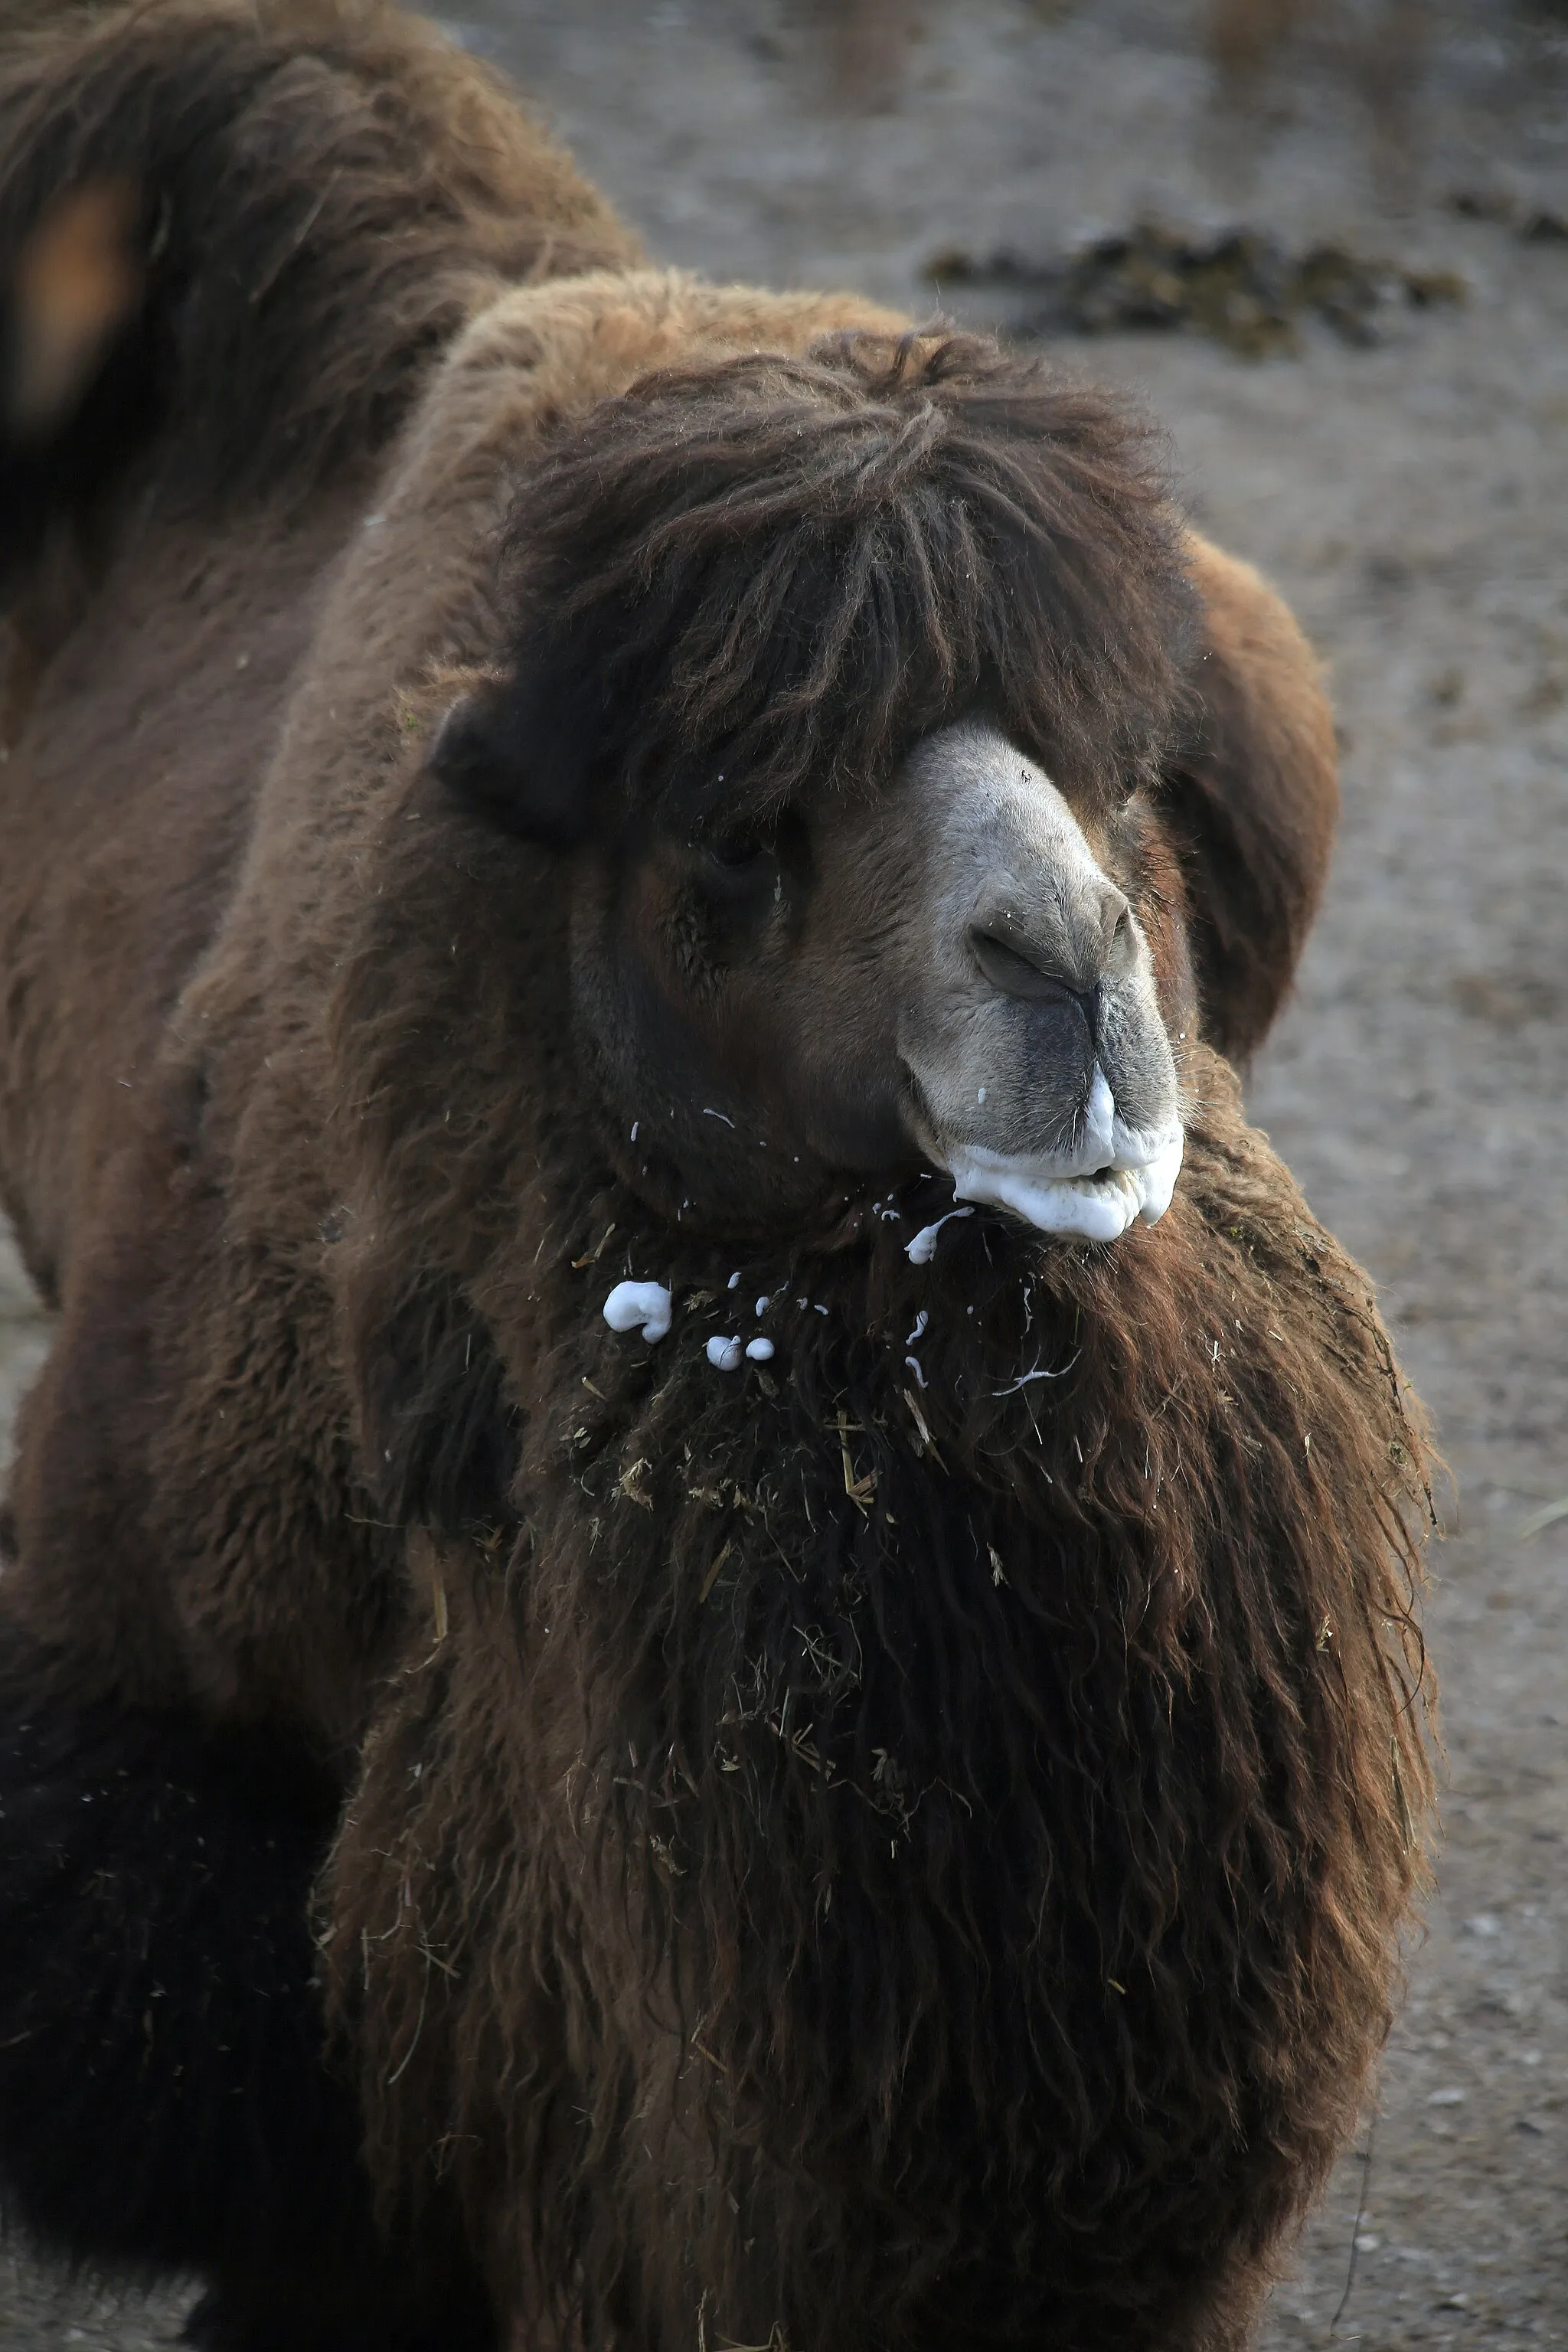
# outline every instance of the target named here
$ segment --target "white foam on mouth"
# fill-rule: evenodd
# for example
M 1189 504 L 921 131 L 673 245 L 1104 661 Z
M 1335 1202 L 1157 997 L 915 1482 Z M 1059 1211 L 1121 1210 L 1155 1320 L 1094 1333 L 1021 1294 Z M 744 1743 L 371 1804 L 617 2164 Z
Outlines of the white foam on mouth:
M 1182 1162 L 1184 1139 L 1179 1128 L 1141 1164 L 1060 1177 L 1038 1160 L 954 1147 L 944 1160 L 959 1200 L 1005 1208 L 1041 1231 L 1106 1242 L 1119 1238 L 1137 1220 L 1154 1224 L 1168 1208 Z
M 1111 1089 L 1097 1062 L 1079 1140 L 1070 1152 L 1009 1156 L 978 1145 L 952 1144 L 940 1155 L 960 1200 L 1005 1208 L 1041 1231 L 1103 1242 L 1118 1239 L 1136 1220 L 1156 1223 L 1169 1207 L 1183 1160 L 1184 1138 L 1179 1122 L 1154 1135 L 1129 1127 L 1116 1112 Z

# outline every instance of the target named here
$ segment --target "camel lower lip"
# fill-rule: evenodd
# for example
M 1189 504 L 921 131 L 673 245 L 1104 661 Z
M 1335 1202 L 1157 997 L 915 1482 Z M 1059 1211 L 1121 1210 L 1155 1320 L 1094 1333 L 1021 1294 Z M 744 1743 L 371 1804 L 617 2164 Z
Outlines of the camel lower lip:
M 1156 1143 L 1138 1164 L 1068 1175 L 1054 1172 L 1047 1163 L 973 1148 L 953 1147 L 942 1155 L 958 1199 L 1007 1209 L 1040 1231 L 1097 1241 L 1115 1241 L 1137 1220 L 1154 1224 L 1168 1208 L 1182 1161 L 1184 1139 L 1180 1127 Z

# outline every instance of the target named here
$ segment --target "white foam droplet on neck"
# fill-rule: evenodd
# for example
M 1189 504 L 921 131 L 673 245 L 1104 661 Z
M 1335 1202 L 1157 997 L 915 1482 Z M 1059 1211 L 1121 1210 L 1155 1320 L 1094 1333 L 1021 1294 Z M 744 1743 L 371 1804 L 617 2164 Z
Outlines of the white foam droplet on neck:
M 752 1361 L 763 1362 L 772 1359 L 774 1353 L 774 1342 L 764 1337 L 759 1337 L 752 1340 L 747 1346 L 745 1351 L 747 1357 Z
M 742 1275 L 741 1271 L 736 1271 L 729 1277 L 727 1288 L 733 1291 L 740 1286 L 742 1279 Z
M 764 1314 L 771 1302 L 769 1295 L 762 1295 L 756 1298 L 754 1306 L 755 1314 L 760 1318 Z
M 672 1300 L 669 1289 L 658 1282 L 638 1282 L 627 1280 L 615 1286 L 605 1301 L 603 1311 L 605 1322 L 613 1329 L 625 1334 L 641 1326 L 642 1338 L 651 1344 L 667 1337 L 672 1323 Z
M 729 1372 L 739 1369 L 744 1359 L 745 1351 L 738 1336 L 726 1337 L 716 1335 L 708 1339 L 706 1346 L 707 1360 L 716 1369 Z
M 911 1265 L 921 1265 L 929 1264 L 933 1257 L 942 1227 L 954 1219 L 973 1215 L 973 1209 L 965 1207 L 956 1209 L 918 1232 L 906 1246 L 906 1254 Z

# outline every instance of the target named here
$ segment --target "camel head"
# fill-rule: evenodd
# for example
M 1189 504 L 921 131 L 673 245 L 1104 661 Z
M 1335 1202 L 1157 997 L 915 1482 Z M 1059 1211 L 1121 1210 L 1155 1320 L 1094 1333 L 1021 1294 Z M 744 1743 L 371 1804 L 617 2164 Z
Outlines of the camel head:
M 551 857 L 577 1054 L 606 1145 L 624 1176 L 664 1211 L 727 1231 L 780 1226 L 936 1168 L 963 1202 L 992 1203 L 1044 1230 L 1105 1241 L 1165 1211 L 1182 1159 L 1177 1054 L 1194 1012 L 1177 878 L 1147 798 L 1181 702 L 1194 626 L 1177 529 L 1138 429 L 1119 406 L 971 338 L 844 339 L 802 361 L 744 361 L 647 381 L 568 430 L 520 488 L 501 582 L 510 657 L 447 713 L 430 754 L 435 777 L 472 811 Z

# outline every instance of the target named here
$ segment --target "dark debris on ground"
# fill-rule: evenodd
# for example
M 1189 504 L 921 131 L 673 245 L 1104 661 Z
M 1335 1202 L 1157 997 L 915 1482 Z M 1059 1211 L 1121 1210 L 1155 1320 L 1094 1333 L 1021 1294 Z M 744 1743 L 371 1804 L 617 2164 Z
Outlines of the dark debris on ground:
M 1131 330 L 1181 330 L 1204 335 L 1250 359 L 1296 352 L 1302 321 L 1315 317 L 1349 345 L 1368 346 L 1381 340 L 1383 320 L 1392 309 L 1462 302 L 1468 289 L 1456 272 L 1419 270 L 1358 256 L 1343 245 L 1319 242 L 1297 253 L 1270 233 L 1237 226 L 1205 236 L 1148 219 L 1060 255 L 1032 261 L 1005 248 L 981 259 L 954 248 L 931 256 L 926 274 L 940 288 L 995 288 L 1021 305 L 1011 324 L 1022 335 L 1109 333 Z

